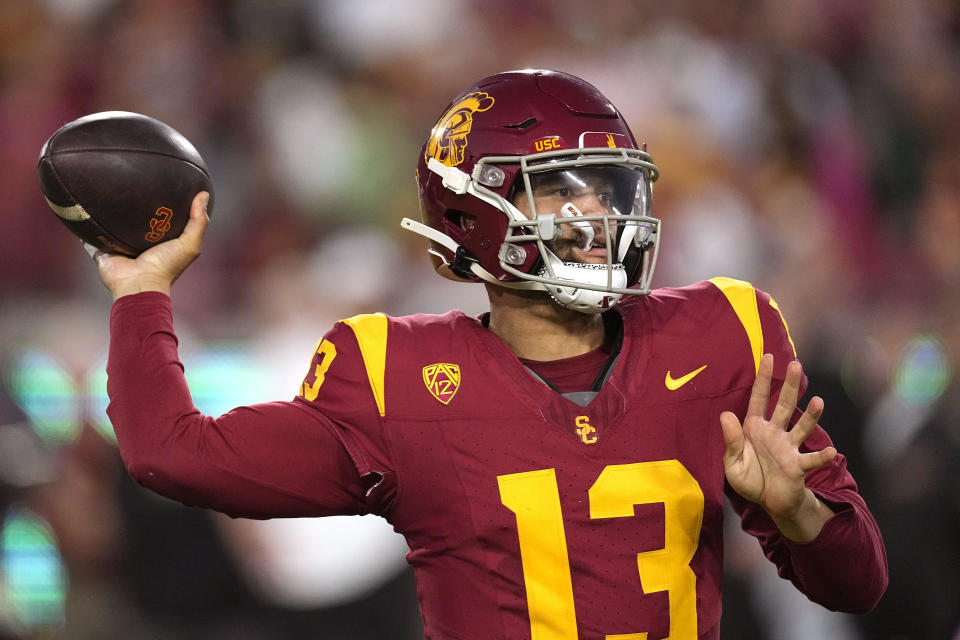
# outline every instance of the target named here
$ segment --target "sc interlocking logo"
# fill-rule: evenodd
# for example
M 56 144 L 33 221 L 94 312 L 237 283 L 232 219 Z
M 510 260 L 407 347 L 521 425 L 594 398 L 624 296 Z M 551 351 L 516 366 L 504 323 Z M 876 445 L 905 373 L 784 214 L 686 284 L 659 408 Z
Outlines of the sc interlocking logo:
M 151 230 L 145 234 L 145 239 L 150 242 L 154 243 L 160 241 L 171 228 L 170 220 L 174 214 L 170 208 L 161 206 L 157 209 L 153 218 L 150 219 L 149 224 Z

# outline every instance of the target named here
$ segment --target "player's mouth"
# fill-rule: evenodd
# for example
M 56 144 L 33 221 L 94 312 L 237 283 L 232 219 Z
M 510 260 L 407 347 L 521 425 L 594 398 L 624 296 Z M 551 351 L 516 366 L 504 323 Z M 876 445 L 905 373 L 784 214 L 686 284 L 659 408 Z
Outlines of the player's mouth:
M 608 251 L 605 237 L 599 235 L 594 237 L 588 247 L 577 247 L 574 252 L 581 257 L 581 261 L 594 263 L 597 262 L 606 262 Z
M 580 233 L 574 237 L 558 238 L 548 245 L 561 261 L 576 262 L 587 264 L 606 264 L 608 255 L 608 248 L 604 235 L 598 235 L 585 239 Z

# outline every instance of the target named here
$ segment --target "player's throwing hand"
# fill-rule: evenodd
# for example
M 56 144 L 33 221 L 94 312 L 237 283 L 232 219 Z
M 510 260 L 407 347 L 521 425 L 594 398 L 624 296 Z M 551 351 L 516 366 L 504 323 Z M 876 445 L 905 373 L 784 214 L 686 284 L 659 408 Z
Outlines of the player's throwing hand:
M 159 291 L 169 295 L 171 285 L 200 254 L 201 245 L 209 220 L 206 210 L 209 197 L 209 193 L 201 192 L 194 197 L 190 212 L 190 218 L 182 234 L 178 237 L 159 244 L 143 252 L 136 258 L 130 258 L 117 254 L 108 254 L 89 245 L 83 244 L 97 263 L 100 278 L 116 300 L 122 296 L 147 291 Z

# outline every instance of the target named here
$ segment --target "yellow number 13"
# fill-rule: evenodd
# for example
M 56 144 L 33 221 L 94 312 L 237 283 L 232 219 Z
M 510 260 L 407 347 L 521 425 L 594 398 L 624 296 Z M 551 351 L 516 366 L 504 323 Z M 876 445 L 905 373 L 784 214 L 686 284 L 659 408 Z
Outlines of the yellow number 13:
M 319 354 L 321 359 L 314 369 L 301 384 L 300 394 L 309 401 L 315 401 L 318 395 L 320 387 L 323 383 L 327 372 L 337 354 L 335 345 L 327 340 L 321 339 L 315 347 L 314 354 Z M 310 378 L 314 379 L 310 383 Z
M 704 497 L 698 482 L 677 459 L 662 461 L 606 466 L 589 491 L 590 518 L 633 517 L 636 504 L 663 503 L 665 516 L 664 548 L 638 553 L 637 562 L 641 586 L 644 592 L 669 591 L 670 634 L 666 640 L 695 639 L 697 634 L 696 577 L 689 564 L 697 548 L 704 509 Z M 571 577 L 558 486 L 554 469 L 541 470 L 497 476 L 502 503 L 516 515 L 518 533 L 531 629 L 531 640 L 577 640 L 577 634 Z M 621 633 L 606 636 L 607 640 L 646 640 L 647 632 Z

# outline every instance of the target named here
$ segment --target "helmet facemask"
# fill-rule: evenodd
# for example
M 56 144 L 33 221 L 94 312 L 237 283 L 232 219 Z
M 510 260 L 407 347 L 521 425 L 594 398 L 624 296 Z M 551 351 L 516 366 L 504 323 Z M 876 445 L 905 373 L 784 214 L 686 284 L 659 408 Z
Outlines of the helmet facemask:
M 502 285 L 547 291 L 558 303 L 581 312 L 596 313 L 611 307 L 625 294 L 644 294 L 649 292 L 659 239 L 659 220 L 651 217 L 652 185 L 658 172 L 646 153 L 638 150 L 601 148 L 554 151 L 517 157 L 487 157 L 478 162 L 473 174 L 481 179 L 476 189 L 484 195 L 497 198 L 499 207 L 508 217 L 509 231 L 499 251 L 500 267 L 521 281 Z M 483 178 L 492 173 L 490 167 L 507 162 L 518 162 L 521 166 L 509 200 L 502 198 L 482 185 Z M 526 272 L 519 269 L 531 249 L 538 252 L 539 260 Z
M 426 169 L 441 178 L 443 188 L 461 197 L 476 198 L 503 214 L 506 220 L 504 239 L 497 251 L 497 267 L 508 279 L 498 278 L 448 233 L 405 217 L 402 226 L 426 237 L 456 257 L 457 271 L 468 271 L 477 279 L 508 288 L 546 291 L 561 305 L 586 313 L 598 313 L 613 306 L 623 295 L 649 294 L 659 244 L 660 221 L 651 216 L 652 184 L 660 173 L 647 152 L 638 149 L 606 147 L 548 151 L 525 155 L 484 157 L 478 160 L 470 174 L 429 157 Z M 429 253 L 449 267 L 455 266 L 440 251 L 434 248 Z M 542 197 L 554 186 L 566 190 L 553 197 Z M 512 189 L 506 187 L 509 176 L 513 181 Z

